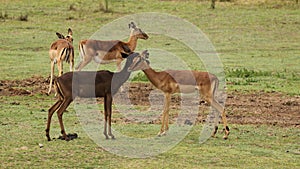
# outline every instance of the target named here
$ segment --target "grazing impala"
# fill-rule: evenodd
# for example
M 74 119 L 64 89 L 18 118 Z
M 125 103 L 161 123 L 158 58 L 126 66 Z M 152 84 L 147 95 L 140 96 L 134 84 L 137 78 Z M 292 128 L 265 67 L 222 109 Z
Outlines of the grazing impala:
M 70 64 L 70 71 L 73 71 L 74 63 L 74 49 L 72 44 L 73 40 L 72 35 L 72 31 L 69 27 L 68 31 L 68 35 L 66 36 L 63 35 L 59 33 L 56 33 L 59 39 L 52 43 L 50 47 L 49 54 L 51 62 L 51 72 L 50 83 L 49 87 L 48 96 L 51 92 L 53 79 L 54 70 L 54 66 L 57 62 L 58 72 L 59 70 L 59 75 L 60 77 L 63 73 L 63 64 L 62 62 L 64 61 Z
M 80 71 L 81 70 L 89 63 L 93 60 L 97 63 L 102 63 L 103 64 L 112 62 L 116 62 L 118 70 L 119 72 L 121 69 L 121 63 L 123 60 L 121 53 L 126 53 L 133 52 L 135 49 L 137 45 L 137 40 L 140 39 L 148 39 L 148 35 L 139 28 L 132 22 L 128 25 L 130 26 L 128 27 L 132 29 L 128 42 L 125 42 L 118 40 L 105 41 L 88 39 L 89 40 L 84 40 L 80 41 L 79 46 L 79 48 L 81 59 L 80 63 L 76 66 L 76 70 Z
M 201 96 L 213 107 L 220 113 L 222 113 L 222 119 L 224 124 L 225 130 L 225 134 L 223 138 L 227 140 L 229 133 L 229 128 L 227 125 L 227 121 L 225 111 L 223 106 L 219 104 L 215 97 L 215 93 L 218 87 L 219 81 L 216 76 L 207 72 L 203 72 L 188 70 L 170 70 L 158 72 L 154 70 L 149 66 L 149 62 L 148 60 L 149 54 L 146 50 L 140 55 L 134 59 L 133 63 L 128 70 L 131 71 L 143 70 L 150 82 L 157 88 L 161 90 L 164 94 L 164 106 L 162 118 L 162 124 L 161 129 L 158 135 L 160 136 L 164 135 L 168 131 L 169 109 L 171 98 L 171 94 L 178 93 L 190 93 L 198 90 Z M 218 128 L 216 124 L 212 137 L 215 136 Z

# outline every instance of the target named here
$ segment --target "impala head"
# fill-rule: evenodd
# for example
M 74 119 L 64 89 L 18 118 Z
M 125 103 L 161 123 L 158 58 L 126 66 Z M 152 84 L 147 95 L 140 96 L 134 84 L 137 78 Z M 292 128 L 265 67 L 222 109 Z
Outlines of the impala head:
M 138 55 L 133 58 L 133 60 L 132 64 L 128 67 L 128 71 L 133 71 L 142 70 L 146 69 L 149 65 L 150 63 L 148 59 L 149 58 L 149 54 L 147 50 L 144 50 L 141 54 L 137 53 Z
M 63 34 L 56 32 L 56 36 L 57 35 L 59 39 L 64 39 L 70 42 L 71 44 L 73 42 L 72 33 L 72 31 L 70 27 L 68 30 L 68 34 L 69 35 L 65 36 Z
M 149 38 L 147 34 L 139 28 L 136 26 L 134 22 L 132 22 L 128 25 L 130 26 L 128 27 L 132 29 L 131 34 L 131 36 L 136 36 L 138 38 L 146 40 Z

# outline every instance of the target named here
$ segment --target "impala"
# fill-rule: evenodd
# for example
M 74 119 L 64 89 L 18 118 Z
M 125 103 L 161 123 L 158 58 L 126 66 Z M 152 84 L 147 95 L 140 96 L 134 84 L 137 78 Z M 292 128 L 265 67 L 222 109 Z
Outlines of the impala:
M 118 70 L 119 72 L 121 69 L 121 62 L 122 62 L 124 58 L 122 57 L 121 53 L 126 53 L 133 52 L 135 49 L 137 45 L 137 40 L 140 39 L 144 39 L 144 40 L 148 39 L 148 35 L 139 28 L 136 26 L 134 22 L 131 22 L 128 27 L 132 29 L 130 35 L 128 42 L 125 42 L 118 40 L 105 41 L 88 39 L 89 40 L 84 40 L 80 41 L 79 46 L 79 48 L 81 59 L 80 63 L 76 66 L 76 70 L 80 71 L 81 70 L 89 63 L 93 60 L 97 63 L 99 64 L 103 64 L 112 62 L 116 62 Z
M 131 73 L 128 71 L 128 67 L 132 64 L 134 58 L 138 56 L 137 52 L 129 55 L 122 53 L 122 57 L 127 58 L 124 68 L 123 67 L 122 71 L 116 73 L 104 70 L 98 71 L 92 71 L 70 72 L 66 73 L 59 77 L 55 81 L 56 91 L 58 95 L 58 99 L 56 103 L 49 109 L 48 114 L 48 118 L 46 132 L 46 136 L 49 142 L 50 140 L 50 125 L 52 116 L 56 110 L 61 128 L 61 132 L 65 140 L 68 141 L 69 139 L 65 131 L 62 118 L 64 112 L 73 100 L 77 97 L 87 98 L 98 97 L 104 97 L 104 132 L 103 132 L 107 140 L 109 136 L 114 140 L 114 136 L 111 131 L 111 126 L 112 104 L 113 96 L 118 90 L 121 86 L 129 77 Z M 106 132 L 108 127 L 108 133 Z
M 191 70 L 168 70 L 159 72 L 154 70 L 150 67 L 150 63 L 148 59 L 149 54 L 146 49 L 138 57 L 134 58 L 132 65 L 127 70 L 132 71 L 142 70 L 153 85 L 164 93 L 164 106 L 162 116 L 162 125 L 158 136 L 165 135 L 169 128 L 168 126 L 169 116 L 169 110 L 171 98 L 171 94 L 178 93 L 190 93 L 198 90 L 200 95 L 213 107 L 220 113 L 222 114 L 222 119 L 224 124 L 225 130 L 225 134 L 223 138 L 227 140 L 229 133 L 229 128 L 227 125 L 227 121 L 225 112 L 224 108 L 215 98 L 215 94 L 218 87 L 219 82 L 218 78 L 214 75 L 210 73 Z M 218 129 L 217 123 L 214 131 L 211 136 L 215 136 Z
M 66 36 L 65 36 L 60 33 L 56 33 L 59 39 L 52 43 L 50 47 L 49 54 L 49 55 L 51 62 L 51 69 L 50 82 L 48 94 L 48 96 L 51 92 L 53 80 L 54 69 L 54 65 L 57 64 L 59 75 L 60 77 L 63 73 L 63 61 L 64 61 L 70 64 L 70 71 L 73 71 L 74 63 L 74 49 L 72 44 L 73 40 L 72 35 L 72 31 L 69 27 L 68 31 L 68 35 Z

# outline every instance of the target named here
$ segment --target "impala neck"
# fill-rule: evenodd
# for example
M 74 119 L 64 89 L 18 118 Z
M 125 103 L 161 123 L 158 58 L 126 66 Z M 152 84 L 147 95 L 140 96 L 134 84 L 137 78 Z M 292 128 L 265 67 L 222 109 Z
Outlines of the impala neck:
M 161 80 L 157 77 L 159 77 L 159 73 L 161 72 L 157 72 L 154 70 L 149 66 L 147 68 L 143 70 L 143 71 L 149 80 L 154 86 L 158 87 L 161 82 Z
M 120 72 L 114 73 L 113 78 L 111 83 L 112 89 L 112 94 L 115 94 L 122 85 L 127 81 L 130 76 L 131 72 L 128 71 L 128 67 L 132 64 L 132 60 L 128 60 L 127 58 L 126 63 L 124 67 Z
M 134 51 L 137 45 L 137 40 L 138 40 L 137 36 L 132 33 L 131 32 L 129 39 L 127 43 L 129 47 L 131 50 L 132 51 Z

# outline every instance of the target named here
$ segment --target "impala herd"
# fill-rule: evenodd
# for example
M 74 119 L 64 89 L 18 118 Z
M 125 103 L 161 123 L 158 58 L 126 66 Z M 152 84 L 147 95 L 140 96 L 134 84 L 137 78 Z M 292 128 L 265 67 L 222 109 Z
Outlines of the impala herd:
M 115 138 L 111 131 L 111 126 L 112 104 L 113 97 L 118 91 L 122 84 L 126 82 L 133 71 L 142 70 L 153 85 L 164 93 L 164 106 L 162 116 L 162 126 L 157 136 L 162 136 L 166 134 L 168 130 L 169 116 L 169 110 L 171 99 L 171 95 L 175 93 L 190 93 L 198 91 L 202 98 L 221 114 L 224 127 L 225 134 L 222 138 L 227 139 L 229 134 L 229 129 L 224 108 L 215 98 L 218 87 L 219 81 L 217 77 L 209 72 L 205 72 L 186 70 L 176 70 L 156 71 L 150 67 L 149 54 L 147 50 L 140 53 L 134 52 L 138 39 L 148 40 L 148 35 L 136 26 L 133 21 L 128 25 L 131 30 L 129 40 L 125 42 L 118 40 L 105 41 L 88 39 L 79 41 L 79 51 L 81 60 L 76 67 L 76 71 L 73 73 L 74 61 L 74 49 L 73 45 L 72 30 L 68 28 L 68 35 L 64 37 L 61 33 L 56 33 L 59 39 L 52 43 L 49 52 L 51 63 L 51 70 L 49 90 L 47 94 L 51 94 L 52 86 L 54 84 L 58 101 L 49 109 L 46 132 L 46 137 L 50 142 L 50 125 L 52 116 L 56 111 L 61 129 L 61 133 L 66 141 L 70 140 L 65 131 L 62 118 L 64 112 L 73 100 L 77 97 L 85 98 L 104 97 L 104 134 L 106 138 Z M 99 64 L 103 64 L 112 62 L 116 62 L 117 66 L 118 72 L 111 72 L 107 70 L 93 71 L 80 71 L 92 60 Z M 63 61 L 70 63 L 70 72 L 63 74 Z M 54 68 L 56 63 L 59 71 L 58 77 L 53 80 Z M 217 132 L 218 127 L 215 123 L 215 129 L 212 133 L 213 138 Z M 121 68 L 121 62 L 125 59 L 127 60 L 122 70 Z

